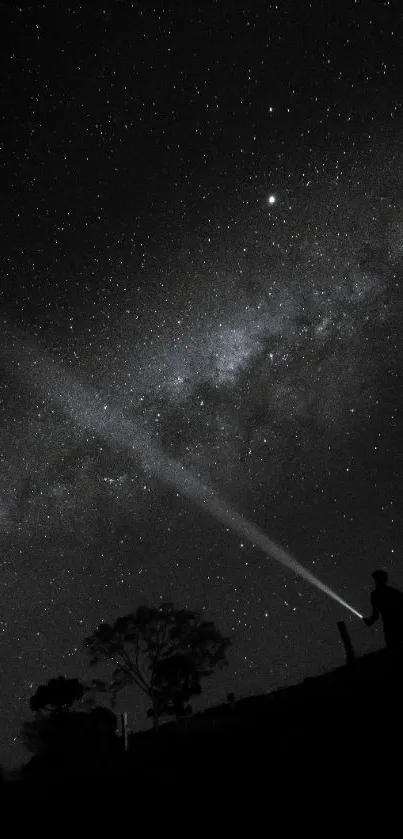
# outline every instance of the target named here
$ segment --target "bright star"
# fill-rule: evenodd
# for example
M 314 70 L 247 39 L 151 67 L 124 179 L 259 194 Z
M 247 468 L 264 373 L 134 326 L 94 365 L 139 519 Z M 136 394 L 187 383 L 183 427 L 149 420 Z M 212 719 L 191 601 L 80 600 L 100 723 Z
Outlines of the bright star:
M 274 195 L 270 195 L 268 198 L 268 204 L 273 205 L 276 201 L 276 197 Z

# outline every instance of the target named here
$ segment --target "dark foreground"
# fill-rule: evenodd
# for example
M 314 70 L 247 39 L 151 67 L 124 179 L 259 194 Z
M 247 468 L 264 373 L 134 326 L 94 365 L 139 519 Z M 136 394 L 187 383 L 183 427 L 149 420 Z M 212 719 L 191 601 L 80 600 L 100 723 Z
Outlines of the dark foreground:
M 132 807 L 133 802 L 142 802 L 143 808 L 163 802 L 176 802 L 176 808 L 205 807 L 242 814 L 252 806 L 254 812 L 282 811 L 285 818 L 292 818 L 301 802 L 317 810 L 323 807 L 339 809 L 347 797 L 366 798 L 369 807 L 376 802 L 402 797 L 403 699 L 403 658 L 383 652 L 361 658 L 352 668 L 344 668 L 273 694 L 241 700 L 232 708 L 225 705 L 195 716 L 182 731 L 172 724 L 162 726 L 156 746 L 153 731 L 132 735 L 128 752 L 122 753 L 120 740 L 106 753 L 76 755 L 68 760 L 59 758 L 32 761 L 14 782 L 2 782 L 3 803 L 30 801 L 99 809 L 99 801 L 105 808 Z

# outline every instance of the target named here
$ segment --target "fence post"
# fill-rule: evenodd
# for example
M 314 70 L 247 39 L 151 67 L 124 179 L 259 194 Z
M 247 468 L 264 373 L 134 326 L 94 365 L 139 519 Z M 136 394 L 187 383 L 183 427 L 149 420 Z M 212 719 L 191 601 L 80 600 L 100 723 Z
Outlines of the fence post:
M 124 749 L 125 753 L 128 749 L 128 735 L 127 716 L 127 712 L 123 712 L 121 715 L 121 727 L 123 739 Z
M 355 660 L 355 655 L 351 640 L 349 635 L 347 629 L 346 625 L 344 621 L 338 621 L 337 625 L 339 630 L 346 654 L 346 665 L 349 666 L 353 665 Z

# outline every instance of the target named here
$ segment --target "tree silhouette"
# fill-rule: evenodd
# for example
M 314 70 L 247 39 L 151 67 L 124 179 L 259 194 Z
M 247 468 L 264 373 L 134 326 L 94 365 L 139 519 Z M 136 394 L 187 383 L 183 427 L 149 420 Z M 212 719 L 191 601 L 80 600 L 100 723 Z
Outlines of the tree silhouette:
M 21 734 L 23 744 L 30 753 L 41 757 L 57 756 L 75 761 L 92 755 L 94 760 L 107 750 L 111 751 L 117 743 L 116 733 L 117 723 L 116 715 L 109 709 L 104 707 L 96 707 L 89 712 L 77 711 L 70 711 L 66 713 L 53 712 L 46 714 L 38 713 L 34 719 L 23 723 Z
M 33 720 L 25 720 L 22 725 L 21 734 L 21 741 L 29 753 L 36 755 L 44 755 L 54 750 L 55 743 L 60 740 L 60 728 L 59 721 L 60 717 L 56 719 L 56 715 L 37 715 Z
M 113 625 L 102 623 L 92 635 L 85 639 L 85 646 L 91 654 L 91 664 L 95 665 L 103 661 L 111 661 L 116 665 L 110 681 L 93 680 L 94 690 L 104 690 L 110 692 L 113 702 L 121 690 L 130 685 L 135 685 L 151 700 L 155 731 L 157 730 L 159 718 L 162 713 L 174 713 L 178 716 L 184 712 L 184 703 L 193 695 L 200 693 L 200 679 L 211 675 L 215 668 L 226 665 L 225 652 L 231 642 L 228 638 L 223 637 L 213 622 L 201 620 L 199 613 L 185 609 L 176 609 L 170 602 L 155 608 L 141 606 L 134 612 L 117 619 Z
M 46 754 L 60 747 L 64 739 L 67 743 L 70 737 L 66 735 L 68 727 L 74 726 L 74 721 L 71 719 L 74 715 L 71 709 L 75 702 L 79 702 L 85 694 L 85 686 L 76 678 L 70 679 L 63 676 L 50 679 L 45 685 L 40 685 L 34 695 L 30 698 L 29 703 L 31 710 L 36 714 L 34 719 L 23 723 L 21 735 L 23 743 L 29 752 L 36 754 Z
M 201 675 L 193 658 L 189 655 L 177 653 L 158 662 L 156 667 L 155 682 L 156 699 L 158 706 L 159 715 L 166 714 L 175 715 L 177 719 L 184 717 L 191 708 L 184 705 L 193 696 L 201 693 L 200 679 Z M 152 709 L 148 712 L 148 716 L 154 716 L 154 710 Z
M 63 676 L 60 676 L 56 678 L 50 679 L 46 685 L 40 685 L 35 693 L 31 698 L 29 703 L 32 711 L 41 713 L 45 711 L 60 713 L 67 711 L 72 706 L 74 702 L 81 700 L 84 694 L 84 687 L 78 679 L 69 679 Z

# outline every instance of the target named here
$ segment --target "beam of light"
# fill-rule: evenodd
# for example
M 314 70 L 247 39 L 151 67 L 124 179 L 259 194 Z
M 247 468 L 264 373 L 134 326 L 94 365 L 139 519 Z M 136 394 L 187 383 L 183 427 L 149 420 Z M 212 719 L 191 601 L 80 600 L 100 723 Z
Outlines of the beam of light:
M 178 462 L 152 447 L 145 461 L 148 468 L 155 473 L 158 477 L 178 490 L 196 503 L 199 507 L 210 512 L 213 517 L 244 538 L 252 545 L 260 548 L 264 553 L 313 585 L 358 617 L 363 618 L 359 612 L 307 569 L 303 566 L 290 554 L 272 540 L 258 527 L 231 507 L 215 493 L 211 487 L 203 484 Z
M 39 354 L 33 342 L 17 337 L 14 332 L 6 346 L 1 347 L 4 365 L 10 373 L 16 373 L 30 385 L 34 385 L 43 397 L 58 405 L 61 410 L 83 430 L 92 435 L 103 439 L 116 451 L 126 450 L 130 456 L 137 456 L 144 468 L 191 500 L 201 509 L 208 512 L 218 521 L 247 540 L 253 546 L 260 548 L 265 555 L 271 557 L 321 591 L 359 618 L 363 617 L 358 611 L 296 560 L 293 556 L 273 541 L 258 527 L 223 501 L 213 489 L 196 478 L 176 460 L 168 456 L 154 444 L 148 433 L 117 410 L 113 410 L 109 403 L 93 388 L 83 385 L 69 373 L 59 369 L 53 359 Z

